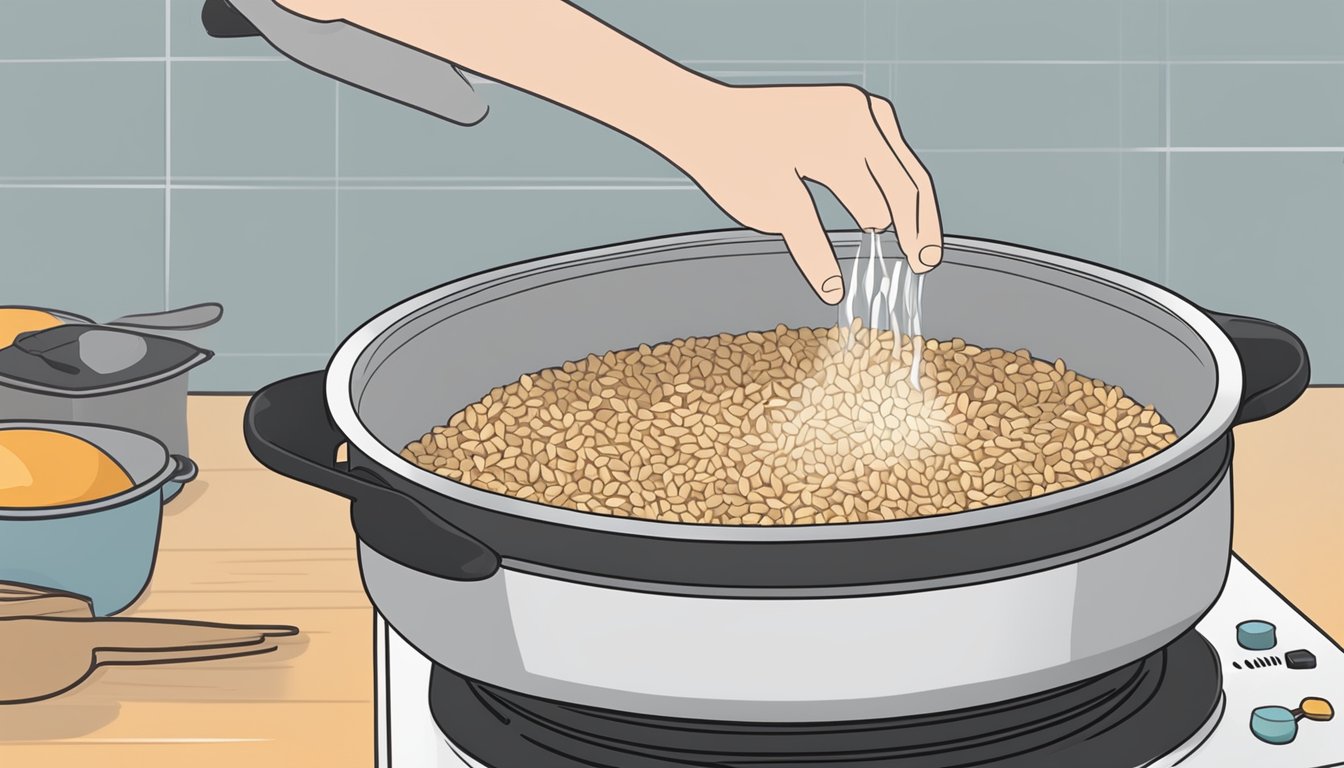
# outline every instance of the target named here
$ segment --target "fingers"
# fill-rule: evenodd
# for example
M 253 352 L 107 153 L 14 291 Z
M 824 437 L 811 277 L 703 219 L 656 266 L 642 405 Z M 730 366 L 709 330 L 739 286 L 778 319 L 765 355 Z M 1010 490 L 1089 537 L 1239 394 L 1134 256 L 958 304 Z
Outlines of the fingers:
M 844 286 L 839 266 L 829 239 L 822 226 L 812 197 L 799 179 L 799 194 L 794 198 L 796 202 L 783 218 L 789 223 L 779 232 L 797 266 L 813 289 L 824 302 L 833 305 L 838 304 L 844 296 Z
M 853 173 L 838 177 L 828 177 L 825 184 L 850 214 L 861 229 L 881 231 L 892 225 L 890 209 L 882 191 L 867 167 L 859 165 Z
M 868 161 L 874 177 L 886 197 L 902 248 L 913 271 L 919 273 L 927 271 L 941 263 L 943 240 L 941 220 L 933 183 L 927 171 L 902 138 L 893 105 L 885 99 L 873 96 L 870 100 L 872 115 L 883 137 L 886 151 L 878 150 Z
M 176 651 L 97 651 L 95 663 L 99 666 L 122 665 L 145 665 L 217 660 L 259 655 L 276 651 L 278 646 L 271 644 L 265 644 L 248 647 L 195 649 Z
M 85 631 L 91 633 L 90 646 L 102 650 L 137 651 L 207 648 L 258 643 L 267 638 L 297 634 L 297 628 L 285 626 L 249 626 L 151 619 L 133 619 L 109 618 L 81 623 Z

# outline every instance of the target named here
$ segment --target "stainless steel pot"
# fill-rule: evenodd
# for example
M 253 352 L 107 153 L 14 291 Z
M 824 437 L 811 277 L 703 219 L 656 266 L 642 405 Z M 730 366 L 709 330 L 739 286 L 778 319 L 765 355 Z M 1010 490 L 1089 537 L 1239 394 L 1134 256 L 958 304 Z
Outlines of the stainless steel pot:
M 1175 445 L 1143 462 L 1070 490 L 1000 506 L 915 520 L 774 528 L 683 525 L 569 511 L 496 495 L 428 473 L 398 457 L 400 448 L 478 396 L 527 372 L 600 351 L 673 338 L 834 321 L 834 312 L 811 297 L 778 240 L 742 230 L 652 240 L 541 259 L 472 276 L 421 294 L 380 314 L 347 338 L 325 371 L 278 382 L 255 395 L 244 426 L 250 448 L 264 464 L 283 474 L 351 498 L 365 587 L 381 614 L 420 651 L 451 670 L 502 688 L 561 701 L 651 715 L 741 721 L 852 720 L 951 710 L 1037 693 L 1116 669 L 1161 648 L 1195 624 L 1221 591 L 1230 553 L 1232 425 L 1276 413 L 1298 397 L 1309 379 L 1306 351 L 1292 333 L 1263 321 L 1207 313 L 1158 286 L 1084 261 L 989 241 L 949 237 L 943 266 L 925 283 L 925 333 L 1063 358 L 1077 369 L 1123 386 L 1137 401 L 1154 403 L 1182 436 Z M 835 233 L 838 253 L 854 253 L 858 233 Z M 348 439 L 349 466 L 333 464 L 336 446 Z

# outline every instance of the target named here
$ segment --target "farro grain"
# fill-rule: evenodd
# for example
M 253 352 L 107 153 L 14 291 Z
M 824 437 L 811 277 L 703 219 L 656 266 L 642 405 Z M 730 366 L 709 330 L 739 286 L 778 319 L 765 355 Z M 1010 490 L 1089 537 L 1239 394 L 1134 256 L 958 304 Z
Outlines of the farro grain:
M 888 330 L 777 327 L 768 331 L 687 339 L 596 355 L 522 376 L 464 409 L 401 451 L 404 459 L 439 475 L 496 492 L 580 511 L 683 523 L 769 526 L 892 520 L 976 509 L 1070 488 L 1146 458 L 1176 441 L 1175 430 L 1150 407 L 1140 406 L 1118 388 L 1069 370 L 1063 360 L 1034 361 L 1026 351 L 975 347 L 960 339 L 926 340 L 919 391 L 909 385 L 912 340 L 905 337 L 899 359 L 893 359 L 894 339 Z

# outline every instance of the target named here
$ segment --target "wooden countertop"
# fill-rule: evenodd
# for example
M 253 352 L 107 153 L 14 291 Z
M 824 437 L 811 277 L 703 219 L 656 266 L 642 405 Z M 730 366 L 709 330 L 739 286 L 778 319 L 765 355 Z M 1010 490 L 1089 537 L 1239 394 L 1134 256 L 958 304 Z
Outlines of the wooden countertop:
M 303 629 L 303 637 L 270 656 L 187 665 L 102 669 L 77 690 L 46 702 L 0 708 L 0 765 L 44 767 L 106 765 L 276 768 L 302 765 L 365 766 L 373 765 L 372 612 L 361 586 L 345 501 L 262 470 L 246 450 L 239 430 L 244 397 L 193 396 L 189 408 L 193 454 L 203 471 L 166 510 L 158 561 L 151 588 L 127 615 L 176 617 L 230 622 L 291 623 Z M 1239 428 L 1235 466 L 1236 551 L 1338 641 L 1344 637 L 1344 512 L 1337 498 L 1344 467 L 1344 389 L 1314 389 L 1288 411 L 1264 422 Z

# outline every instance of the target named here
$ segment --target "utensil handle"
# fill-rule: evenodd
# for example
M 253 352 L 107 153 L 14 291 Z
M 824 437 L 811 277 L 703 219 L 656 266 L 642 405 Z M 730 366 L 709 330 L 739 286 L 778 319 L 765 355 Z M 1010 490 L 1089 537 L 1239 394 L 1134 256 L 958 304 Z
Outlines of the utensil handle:
M 1206 311 L 1232 340 L 1241 359 L 1244 382 L 1241 406 L 1236 418 L 1236 424 L 1244 424 L 1271 416 L 1285 409 L 1303 394 L 1310 381 L 1310 365 L 1308 353 L 1299 337 L 1284 327 L 1262 319 Z
M 166 311 L 127 315 L 108 322 L 102 325 L 142 329 L 175 330 L 196 330 L 213 325 L 221 319 L 223 312 L 222 304 L 213 302 L 208 302 Z
M 169 478 L 169 482 L 185 484 L 195 479 L 199 473 L 199 467 L 193 460 L 185 456 L 175 454 L 171 456 L 175 466 L 174 472 Z
M 206 0 L 202 9 L 202 22 L 208 35 L 217 38 L 235 38 L 260 36 L 259 30 L 242 14 L 226 0 Z
M 344 469 L 335 462 L 337 448 L 347 440 L 331 420 L 325 405 L 324 372 L 316 371 L 282 380 L 259 390 L 249 402 L 245 412 L 244 433 L 249 450 L 265 467 L 290 478 L 352 500 L 352 523 L 361 541 L 382 555 L 411 568 L 442 578 L 463 581 L 484 580 L 499 569 L 499 556 L 482 543 L 443 519 L 412 498 L 388 487 L 369 471 Z

